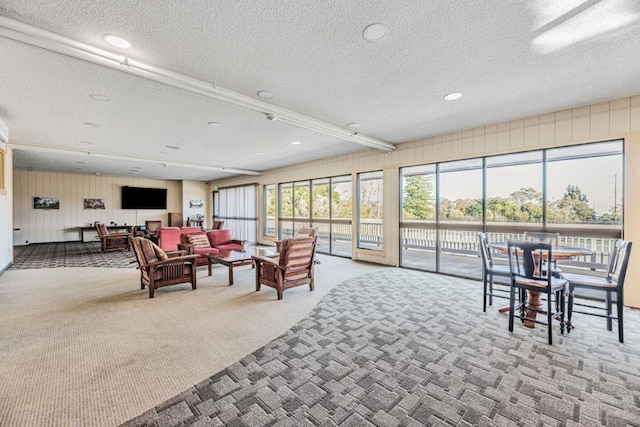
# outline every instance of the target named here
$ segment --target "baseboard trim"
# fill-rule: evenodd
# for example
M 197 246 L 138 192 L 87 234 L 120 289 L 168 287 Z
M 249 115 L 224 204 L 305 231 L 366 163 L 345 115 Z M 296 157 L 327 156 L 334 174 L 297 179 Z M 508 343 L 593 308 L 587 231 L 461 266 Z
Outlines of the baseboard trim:
M 13 263 L 11 260 L 5 267 L 0 270 L 0 276 L 2 276 L 6 270 L 7 271 L 13 264 Z

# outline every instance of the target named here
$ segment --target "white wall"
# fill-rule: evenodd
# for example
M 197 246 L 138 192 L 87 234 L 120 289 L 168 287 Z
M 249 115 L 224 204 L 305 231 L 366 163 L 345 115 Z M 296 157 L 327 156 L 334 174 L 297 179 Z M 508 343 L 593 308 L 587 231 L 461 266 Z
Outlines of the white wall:
M 355 188 L 356 174 L 363 171 L 384 170 L 385 175 L 384 194 L 385 217 L 384 232 L 384 246 L 381 252 L 359 249 L 353 246 L 352 258 L 392 265 L 399 265 L 399 186 L 397 182 L 400 167 L 451 160 L 506 153 L 619 138 L 625 138 L 625 213 L 624 238 L 636 242 L 632 255 L 625 288 L 625 303 L 640 308 L 640 267 L 636 260 L 640 260 L 640 159 L 640 95 L 602 103 L 451 133 L 399 144 L 397 149 L 391 153 L 369 150 L 273 170 L 259 176 L 247 176 L 211 183 L 212 188 L 216 185 L 221 187 L 255 182 L 257 178 L 260 185 L 352 174 Z M 262 212 L 259 208 L 259 230 L 263 230 Z M 259 235 L 259 240 L 266 243 L 273 239 Z
M 212 197 L 211 192 L 207 183 L 199 181 L 182 181 L 182 188 L 183 200 L 182 208 L 185 224 L 189 217 L 195 218 L 199 214 L 203 215 L 205 220 L 203 224 L 205 228 L 212 226 Z M 190 200 L 200 200 L 204 203 L 202 208 L 190 208 Z
M 5 155 L 5 190 L 0 190 L 0 273 L 10 266 L 13 260 L 13 233 L 12 208 L 13 204 L 12 191 L 13 174 L 12 161 L 12 149 L 7 147 Z
M 14 233 L 14 245 L 23 245 L 29 243 L 71 241 L 80 239 L 78 227 L 92 225 L 95 220 L 107 223 L 113 222 L 118 224 L 143 225 L 145 220 L 160 219 L 166 225 L 168 221 L 168 212 L 182 212 L 182 183 L 177 181 L 101 176 L 81 174 L 15 170 L 13 178 L 13 228 L 20 228 L 19 232 Z M 121 186 L 167 188 L 167 210 L 121 210 Z M 33 197 L 58 197 L 60 201 L 60 210 L 33 210 Z M 101 198 L 106 200 L 106 210 L 89 210 L 83 208 L 83 198 Z

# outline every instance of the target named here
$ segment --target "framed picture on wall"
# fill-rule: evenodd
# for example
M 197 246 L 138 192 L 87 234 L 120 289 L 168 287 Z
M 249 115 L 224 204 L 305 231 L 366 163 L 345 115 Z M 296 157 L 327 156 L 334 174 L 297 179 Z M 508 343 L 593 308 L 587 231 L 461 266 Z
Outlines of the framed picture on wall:
M 83 202 L 84 209 L 106 209 L 106 204 L 104 199 L 92 198 L 85 198 Z
M 33 208 L 36 209 L 60 209 L 60 203 L 59 198 L 55 197 L 34 197 Z
M 204 207 L 204 203 L 203 200 L 190 200 L 190 204 L 189 207 L 192 208 L 202 208 Z

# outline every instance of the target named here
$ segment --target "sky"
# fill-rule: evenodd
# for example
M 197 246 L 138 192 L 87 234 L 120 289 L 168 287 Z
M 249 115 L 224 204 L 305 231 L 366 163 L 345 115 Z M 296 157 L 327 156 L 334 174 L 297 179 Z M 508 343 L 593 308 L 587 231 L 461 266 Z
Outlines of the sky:
M 599 214 L 604 214 L 614 205 L 615 182 L 617 179 L 617 200 L 620 205 L 622 198 L 622 173 L 621 156 L 611 156 L 576 160 L 548 162 L 547 170 L 548 200 L 561 200 L 568 184 L 577 185 L 587 196 L 591 207 Z M 542 164 L 531 164 L 508 167 L 496 168 L 489 168 L 487 172 L 487 195 L 491 197 L 507 197 L 513 192 L 523 187 L 532 187 L 542 190 Z M 453 200 L 461 198 L 480 198 L 482 190 L 481 169 L 441 175 L 441 196 Z

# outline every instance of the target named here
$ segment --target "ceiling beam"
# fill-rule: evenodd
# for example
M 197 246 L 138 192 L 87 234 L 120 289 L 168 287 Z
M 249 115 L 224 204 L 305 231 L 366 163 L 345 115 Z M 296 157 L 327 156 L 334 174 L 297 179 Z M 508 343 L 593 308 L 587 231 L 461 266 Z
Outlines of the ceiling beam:
M 293 125 L 383 151 L 393 151 L 396 147 L 391 143 L 353 131 L 344 127 L 259 100 L 250 97 L 189 76 L 149 64 L 59 35 L 0 15 L 0 37 L 12 40 L 129 74 L 138 76 L 210 98 L 242 109 L 260 114 L 269 120 L 280 120 Z

